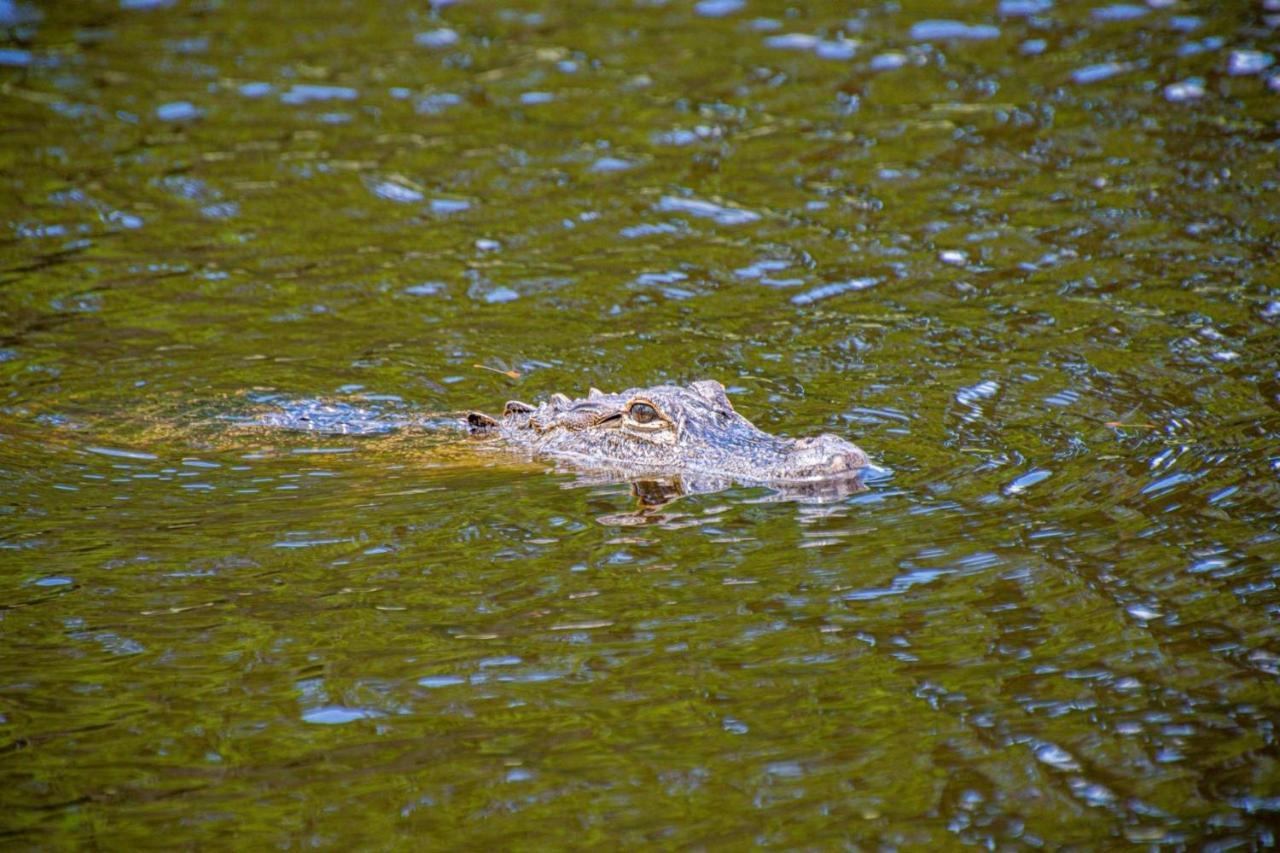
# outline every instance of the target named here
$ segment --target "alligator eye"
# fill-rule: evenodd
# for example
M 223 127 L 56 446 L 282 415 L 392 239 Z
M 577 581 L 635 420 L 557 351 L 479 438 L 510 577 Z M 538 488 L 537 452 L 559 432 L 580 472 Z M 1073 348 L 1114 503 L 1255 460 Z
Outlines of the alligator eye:
M 628 414 L 632 420 L 640 424 L 648 424 L 659 418 L 659 414 L 653 406 L 646 403 L 637 402 L 632 404 L 628 410 Z

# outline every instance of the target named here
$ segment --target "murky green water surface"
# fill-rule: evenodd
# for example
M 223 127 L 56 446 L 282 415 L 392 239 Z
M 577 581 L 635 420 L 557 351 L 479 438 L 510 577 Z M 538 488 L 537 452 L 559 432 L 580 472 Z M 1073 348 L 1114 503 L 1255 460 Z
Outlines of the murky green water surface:
M 0 15 L 0 832 L 13 847 L 600 846 L 833 848 L 1162 844 L 1272 847 L 1280 817 L 1277 354 L 1280 350 L 1277 15 L 1275 2 L 793 4 L 751 1 L 577 3 L 4 3 Z M 499 407 L 507 398 L 717 377 L 760 427 L 793 436 L 834 430 L 866 447 L 894 476 L 832 503 L 774 500 L 765 488 L 737 488 L 640 510 L 631 488 L 470 452 L 444 432 L 337 438 L 237 430 L 228 418 L 270 398 L 336 400 L 398 414 Z

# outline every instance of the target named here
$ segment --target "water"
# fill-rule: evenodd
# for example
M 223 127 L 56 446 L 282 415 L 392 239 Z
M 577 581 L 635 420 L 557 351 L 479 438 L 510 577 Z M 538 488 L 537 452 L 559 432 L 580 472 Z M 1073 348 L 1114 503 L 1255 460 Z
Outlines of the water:
M 0 225 L 0 828 L 8 845 L 341 846 L 851 846 L 1274 845 L 1279 800 L 1278 373 L 1277 9 L 1252 3 L 849 5 L 700 2 L 529 5 L 130 3 L 0 5 Z M 894 475 L 826 504 L 740 487 L 656 504 L 645 490 L 475 451 L 416 421 L 419 413 L 499 408 L 504 400 L 704 378 L 724 381 L 740 411 L 773 433 L 848 435 Z M 326 412 L 380 411 L 378 430 L 336 437 L 243 429 L 236 416 L 273 399 L 320 401 Z

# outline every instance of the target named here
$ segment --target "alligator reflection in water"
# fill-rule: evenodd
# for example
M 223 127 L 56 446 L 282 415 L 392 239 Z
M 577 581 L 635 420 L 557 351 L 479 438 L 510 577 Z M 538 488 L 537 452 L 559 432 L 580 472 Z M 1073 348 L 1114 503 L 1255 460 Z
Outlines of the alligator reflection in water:
M 659 525 L 669 528 L 687 526 L 679 514 L 673 515 L 663 511 L 669 504 L 687 495 L 706 494 L 723 491 L 739 484 L 736 480 L 725 478 L 683 475 L 637 479 L 635 475 L 620 470 L 589 472 L 557 465 L 557 472 L 577 474 L 571 486 L 607 485 L 613 483 L 628 482 L 637 505 L 631 511 L 606 514 L 595 519 L 602 524 L 627 527 Z M 744 503 L 763 503 L 790 501 L 806 504 L 829 504 L 857 493 L 867 491 L 869 487 L 865 481 L 872 478 L 860 472 L 855 475 L 808 482 L 749 484 L 767 486 L 767 493 Z M 868 470 L 877 478 L 887 473 L 869 465 Z
M 701 380 L 687 386 L 661 385 L 608 394 L 593 388 L 584 399 L 555 394 L 538 405 L 508 401 L 500 418 L 469 411 L 465 424 L 472 435 L 526 452 L 533 458 L 551 460 L 585 476 L 589 482 L 632 482 L 642 505 L 661 505 L 683 494 L 719 491 L 736 484 L 769 486 L 778 497 L 830 501 L 864 489 L 863 475 L 870 465 L 867 455 L 853 443 L 831 434 L 795 439 L 766 434 L 733 409 L 723 385 L 713 380 Z M 255 424 L 342 435 L 371 435 L 440 422 L 421 417 L 378 413 L 343 403 L 293 403 L 258 418 Z

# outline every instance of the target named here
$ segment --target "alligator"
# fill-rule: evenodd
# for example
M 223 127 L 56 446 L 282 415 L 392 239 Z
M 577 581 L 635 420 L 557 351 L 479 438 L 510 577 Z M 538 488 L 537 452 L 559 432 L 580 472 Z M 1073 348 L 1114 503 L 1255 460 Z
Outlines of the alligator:
M 592 387 L 585 397 L 571 398 L 558 392 L 537 405 L 511 400 L 498 417 L 474 411 L 430 418 L 379 414 L 343 404 L 285 404 L 281 410 L 256 418 L 256 425 L 351 435 L 390 432 L 413 426 L 433 426 L 450 421 L 462 423 L 472 436 L 495 441 L 535 459 L 548 460 L 600 480 L 628 480 L 668 499 L 672 494 L 717 491 L 734 483 L 767 486 L 786 496 L 842 496 L 862 489 L 862 474 L 873 469 L 866 454 L 854 444 L 831 433 L 798 439 L 776 436 L 762 431 L 735 410 L 723 385 L 715 380 L 700 380 L 685 386 L 665 384 L 608 394 Z

